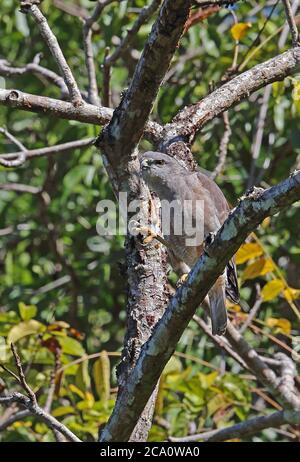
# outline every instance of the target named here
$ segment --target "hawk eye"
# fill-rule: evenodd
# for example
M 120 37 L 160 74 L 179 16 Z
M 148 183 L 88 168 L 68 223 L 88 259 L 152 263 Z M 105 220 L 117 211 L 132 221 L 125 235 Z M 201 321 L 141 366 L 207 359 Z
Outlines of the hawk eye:
M 165 163 L 164 160 L 156 160 L 155 164 L 156 163 L 158 165 L 163 165 Z

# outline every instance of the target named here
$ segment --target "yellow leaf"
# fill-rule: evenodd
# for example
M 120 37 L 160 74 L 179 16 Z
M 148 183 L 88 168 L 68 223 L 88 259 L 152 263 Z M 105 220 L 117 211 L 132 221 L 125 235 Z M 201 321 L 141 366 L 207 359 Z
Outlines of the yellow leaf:
M 253 279 L 257 277 L 262 276 L 274 270 L 274 266 L 272 260 L 264 258 L 260 258 L 246 268 L 242 276 L 243 279 L 245 280 L 249 279 Z
M 26 336 L 39 333 L 45 330 L 46 328 L 44 325 L 39 322 L 35 320 L 32 319 L 27 321 L 21 322 L 13 327 L 10 331 L 7 338 L 8 344 L 17 342 L 20 339 Z
M 248 30 L 248 29 L 252 27 L 252 24 L 248 22 L 249 23 L 238 23 L 233 25 L 230 30 L 232 37 L 237 41 L 241 40 L 246 34 Z
M 77 394 L 80 398 L 85 399 L 85 394 L 75 385 L 70 383 L 69 388 L 73 393 Z
M 291 301 L 297 299 L 300 295 L 300 289 L 297 289 L 289 287 L 290 288 L 286 288 L 283 292 L 283 294 L 287 301 Z
M 292 93 L 294 105 L 298 113 L 299 111 L 300 113 L 300 82 L 298 81 L 294 81 L 293 84 L 294 88 Z
M 241 264 L 249 260 L 250 259 L 260 256 L 263 254 L 263 250 L 261 246 L 259 244 L 255 243 L 246 243 L 241 246 L 236 255 L 236 264 Z
M 264 301 L 268 301 L 272 300 L 278 296 L 280 294 L 284 287 L 284 283 L 279 279 L 274 279 L 276 280 L 269 281 L 263 288 L 261 294 Z
M 106 406 L 110 397 L 110 377 L 111 371 L 110 360 L 108 355 L 106 351 L 102 351 L 98 359 L 93 366 L 93 376 L 95 384 L 96 391 L 99 397 Z
M 286 334 L 290 334 L 291 330 L 291 325 L 290 321 L 284 318 L 270 318 L 266 321 L 266 325 L 269 327 L 274 327 L 278 328 L 278 330 Z

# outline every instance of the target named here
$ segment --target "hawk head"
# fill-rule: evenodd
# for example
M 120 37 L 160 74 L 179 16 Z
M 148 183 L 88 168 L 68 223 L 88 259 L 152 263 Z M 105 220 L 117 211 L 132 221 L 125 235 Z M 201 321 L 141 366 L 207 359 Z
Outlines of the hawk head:
M 142 177 L 151 189 L 159 194 L 160 188 L 165 185 L 166 186 L 172 182 L 174 175 L 179 174 L 185 172 L 185 169 L 173 158 L 163 153 L 151 151 L 149 151 L 140 156 L 140 161 Z

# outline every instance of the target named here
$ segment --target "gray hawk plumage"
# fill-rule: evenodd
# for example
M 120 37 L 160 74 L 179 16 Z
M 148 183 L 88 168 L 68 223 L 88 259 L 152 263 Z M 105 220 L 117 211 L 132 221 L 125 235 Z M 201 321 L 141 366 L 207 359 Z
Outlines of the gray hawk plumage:
M 183 204 L 187 200 L 194 204 L 198 201 L 203 201 L 204 207 L 204 215 L 203 220 L 205 237 L 217 231 L 227 218 L 230 208 L 222 192 L 213 180 L 199 171 L 195 172 L 189 172 L 175 159 L 163 153 L 150 151 L 143 154 L 140 159 L 142 177 L 151 190 L 156 193 L 160 200 L 173 201 L 178 201 Z M 228 264 L 225 271 L 217 280 L 208 293 L 213 335 L 223 335 L 227 325 L 227 313 L 225 305 L 226 296 L 236 304 L 239 300 L 239 294 L 235 262 L 233 257 Z M 171 224 L 169 235 L 164 234 L 164 238 L 168 243 L 168 251 L 171 264 L 176 272 L 183 274 L 190 271 L 203 251 L 203 242 L 195 246 L 186 246 L 186 236 L 183 229 L 182 235 L 175 235 Z M 194 218 L 196 205 L 191 207 L 192 220 Z

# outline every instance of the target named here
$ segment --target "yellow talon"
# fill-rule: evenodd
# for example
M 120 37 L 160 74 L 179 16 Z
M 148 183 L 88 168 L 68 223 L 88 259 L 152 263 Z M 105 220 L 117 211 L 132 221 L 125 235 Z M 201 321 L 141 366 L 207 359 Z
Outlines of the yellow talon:
M 186 273 L 182 275 L 178 280 L 176 284 L 176 286 L 177 288 L 184 284 L 186 281 L 188 277 L 188 273 Z

